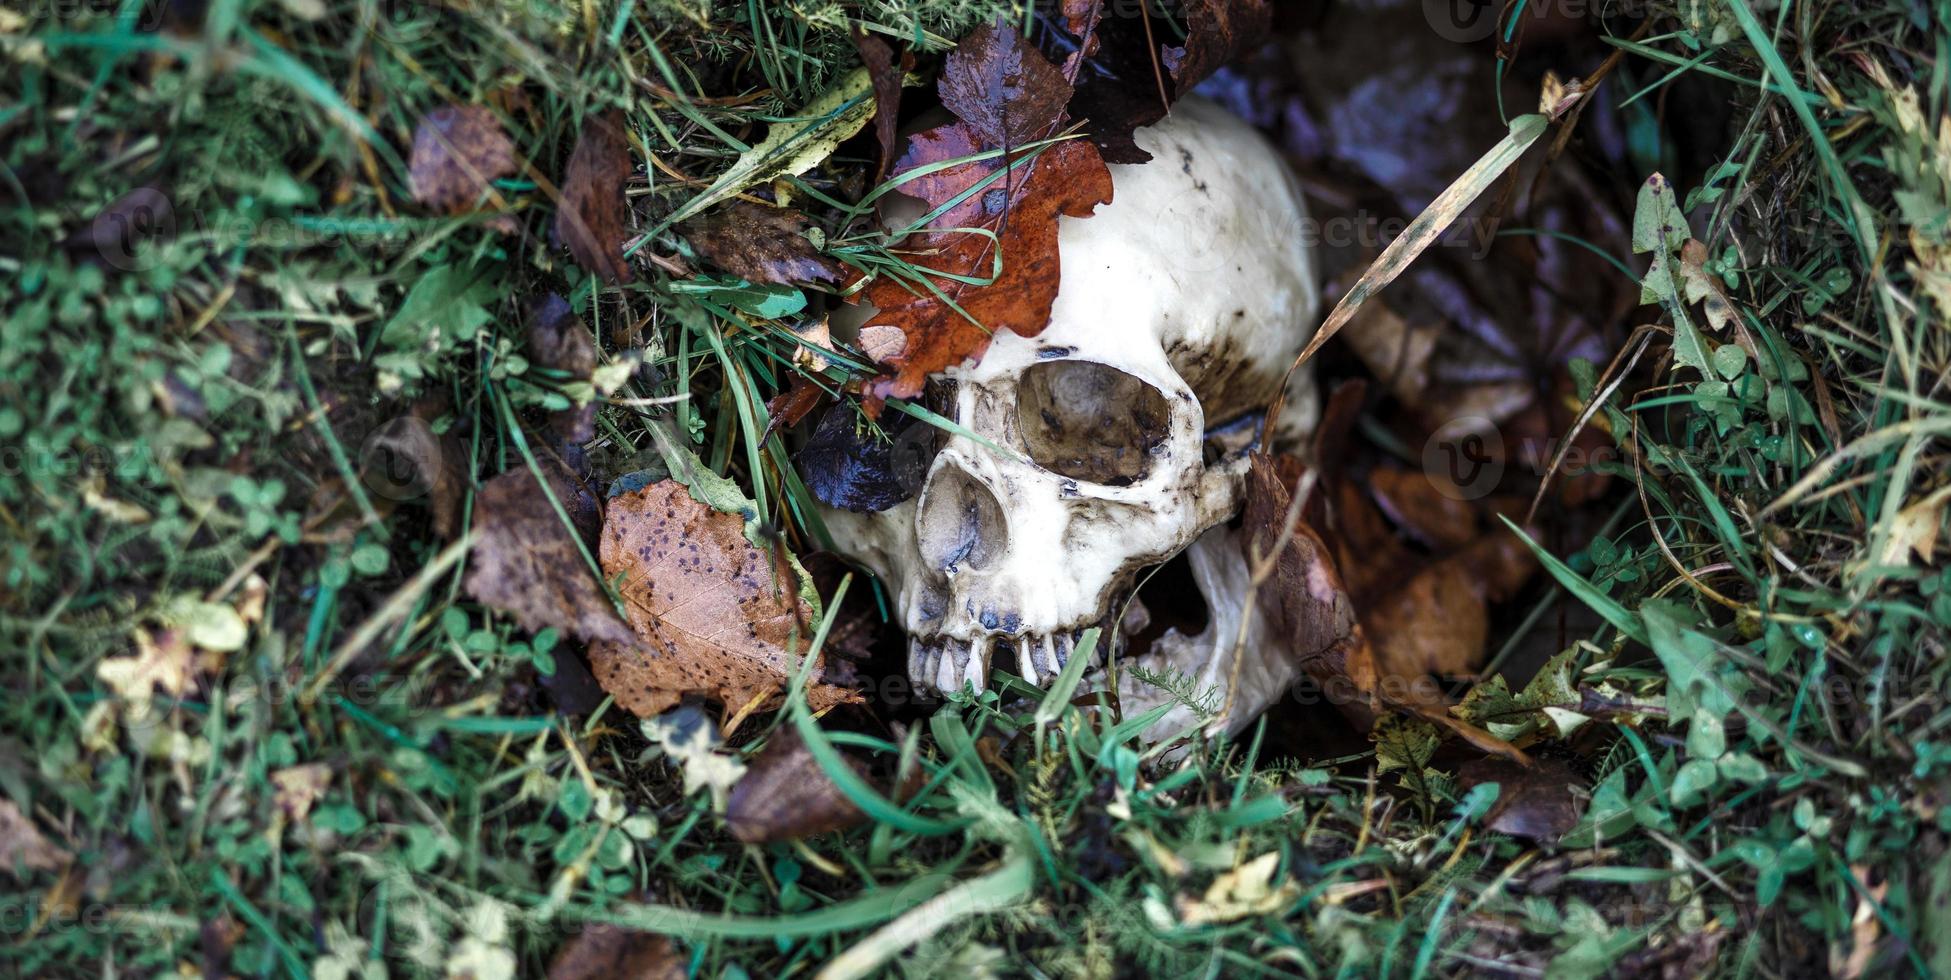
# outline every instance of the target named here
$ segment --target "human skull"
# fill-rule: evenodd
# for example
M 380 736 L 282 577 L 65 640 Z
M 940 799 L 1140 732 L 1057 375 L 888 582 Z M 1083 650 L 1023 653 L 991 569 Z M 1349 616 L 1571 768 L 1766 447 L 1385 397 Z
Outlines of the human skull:
M 1034 338 L 1000 330 L 979 360 L 946 371 L 954 421 L 970 435 L 952 435 L 933 460 L 917 497 L 875 514 L 824 511 L 834 537 L 887 582 L 910 640 L 909 677 L 920 690 L 983 689 L 993 657 L 1001 650 L 1025 680 L 1044 685 L 1063 668 L 1083 629 L 1103 626 L 1106 644 L 1142 570 L 1170 559 L 1238 511 L 1246 461 L 1240 452 L 1208 454 L 1208 432 L 1267 406 L 1314 327 L 1318 301 L 1299 188 L 1274 148 L 1244 123 L 1210 102 L 1187 98 L 1161 123 L 1135 134 L 1152 162 L 1111 167 L 1115 198 L 1086 219 L 1060 218 L 1061 285 L 1046 329 Z M 1316 409 L 1311 379 L 1297 370 L 1274 441 L 1292 444 L 1313 426 Z M 1204 673 L 1211 648 L 1179 638 L 1174 668 Z M 1209 606 L 1241 607 L 1241 595 L 1207 596 Z M 1201 573 L 1202 589 L 1239 577 Z

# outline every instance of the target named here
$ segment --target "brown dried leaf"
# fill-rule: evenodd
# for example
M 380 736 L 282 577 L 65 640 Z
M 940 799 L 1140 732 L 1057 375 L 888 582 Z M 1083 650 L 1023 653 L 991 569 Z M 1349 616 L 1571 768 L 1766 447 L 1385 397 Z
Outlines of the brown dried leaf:
M 532 472 L 519 466 L 488 480 L 476 497 L 472 522 L 481 534 L 465 584 L 469 594 L 478 601 L 511 613 L 523 628 L 534 633 L 550 626 L 592 642 L 632 643 L 634 636 L 617 613 L 577 547 L 577 536 L 587 541 L 601 519 L 597 503 L 561 465 L 544 459 L 541 466 L 551 489 L 576 526 L 574 530 L 564 525 Z
M 1441 676 L 1468 676 L 1482 664 L 1489 630 L 1488 610 L 1468 571 L 1460 562 L 1440 561 L 1425 568 L 1367 610 L 1364 618 L 1374 645 L 1377 672 L 1383 677 L 1411 681 L 1432 673 Z
M 0 797 L 0 866 L 19 880 L 23 878 L 22 871 L 55 871 L 72 859 L 68 852 L 49 841 L 11 799 Z
M 1181 47 L 1167 47 L 1163 53 L 1163 62 L 1173 76 L 1178 97 L 1183 97 L 1220 67 L 1265 42 L 1271 36 L 1272 6 L 1267 0 L 1192 0 L 1186 6 L 1187 43 Z
M 555 231 L 577 262 L 603 279 L 613 282 L 631 282 L 632 267 L 621 251 L 626 238 L 625 222 L 628 206 L 623 186 L 634 170 L 622 112 L 614 109 L 585 121 L 564 173 Z
M 607 640 L 590 647 L 590 661 L 598 681 L 625 708 L 645 718 L 660 714 L 690 693 L 709 695 L 736 712 L 757 697 L 781 691 L 796 671 L 812 633 L 811 610 L 799 594 L 795 569 L 783 550 L 763 551 L 746 538 L 743 517 L 717 511 L 693 498 L 682 483 L 668 479 L 611 499 L 600 542 L 600 560 L 607 579 L 622 577 L 621 591 L 635 632 L 632 641 Z M 826 683 L 812 683 L 805 694 L 816 710 L 859 699 L 853 692 Z
M 432 423 L 448 410 L 444 400 L 431 398 L 417 401 L 407 414 L 387 421 L 364 440 L 359 453 L 359 479 L 377 513 L 385 518 L 398 503 L 424 498 L 432 509 L 435 530 L 444 538 L 452 538 L 459 527 L 460 509 L 468 482 L 465 448 L 452 432 L 436 432 Z M 364 525 L 363 514 L 338 480 L 322 484 L 308 513 L 305 529 L 307 541 L 346 541 Z
M 409 163 L 409 183 L 413 197 L 419 203 L 439 213 L 456 214 L 472 210 L 493 181 L 518 172 L 513 145 L 493 111 L 485 105 L 450 105 L 428 112 L 416 127 Z
M 1348 692 L 1353 697 L 1336 697 L 1337 706 L 1357 725 L 1366 729 L 1384 708 L 1406 713 L 1439 725 L 1483 751 L 1526 762 L 1524 754 L 1505 741 L 1451 716 L 1440 698 L 1429 696 L 1426 685 L 1405 684 L 1381 668 L 1381 653 L 1371 646 L 1368 633 L 1391 625 L 1386 609 L 1359 618 L 1335 566 L 1334 553 L 1309 523 L 1305 509 L 1277 560 L 1273 575 L 1258 588 L 1255 599 L 1274 636 L 1285 638 L 1304 671 L 1329 692 Z M 1251 458 L 1246 484 L 1244 527 L 1250 563 L 1268 552 L 1285 526 L 1292 497 L 1290 486 L 1299 467 L 1258 453 Z
M 943 105 L 962 122 L 974 141 L 986 148 L 1015 148 L 1046 136 L 1061 117 L 1073 90 L 1061 71 L 1004 22 L 973 29 L 946 58 L 937 86 Z
M 788 389 L 768 400 L 767 407 L 769 417 L 766 429 L 767 434 L 781 427 L 789 428 L 797 424 L 826 400 L 826 391 L 804 375 L 795 375 Z
M 1681 246 L 1680 269 L 1685 299 L 1689 303 L 1700 303 L 1712 329 L 1717 332 L 1724 330 L 1728 324 L 1736 319 L 1732 305 L 1718 276 L 1705 270 L 1709 257 L 1705 244 L 1690 238 Z
M 1279 553 L 1272 578 L 1263 585 L 1255 598 L 1275 635 L 1286 637 L 1297 654 L 1307 660 L 1345 653 L 1356 625 L 1355 610 L 1335 568 L 1330 550 L 1303 516 Z M 1257 453 L 1251 459 L 1247 477 L 1244 522 L 1250 556 L 1270 554 L 1285 526 L 1292 499 L 1291 490 L 1272 457 Z
M 1466 790 L 1482 783 L 1493 782 L 1499 784 L 1499 797 L 1484 818 L 1490 830 L 1548 845 L 1554 844 L 1576 826 L 1585 808 L 1582 798 L 1585 782 L 1567 763 L 1556 759 L 1542 759 L 1527 767 L 1496 757 L 1469 760 L 1459 767 L 1457 774 L 1461 788 Z
M 746 843 L 766 843 L 801 839 L 853 826 L 864 820 L 864 815 L 823 770 L 794 728 L 786 726 L 773 736 L 730 793 L 725 822 L 735 838 Z M 846 762 L 865 779 L 866 767 L 850 757 Z
M 897 60 L 894 50 L 886 41 L 855 26 L 852 32 L 852 39 L 870 78 L 875 95 L 874 129 L 881 152 L 869 183 L 878 183 L 887 173 L 899 151 L 897 131 L 901 92 L 906 73 L 913 63 L 913 56 L 905 50 Z
M 961 313 L 924 288 L 883 276 L 865 291 L 865 299 L 879 310 L 866 326 L 896 326 L 904 332 L 906 345 L 882 359 L 895 373 L 874 383 L 872 392 L 880 398 L 918 396 L 929 375 L 983 354 L 994 332 L 1005 328 L 1030 337 L 1046 328 L 1061 275 L 1058 246 L 1058 216 L 1084 217 L 1113 196 L 1108 170 L 1090 143 L 1070 141 L 1046 148 L 1016 185 L 1005 192 L 1001 181 L 937 219 L 933 227 L 941 229 L 982 227 L 1000 235 L 1001 270 L 988 285 L 975 285 L 947 278 L 929 277 Z M 913 249 L 916 263 L 939 273 L 987 279 L 995 271 L 997 245 L 988 237 L 963 231 L 925 232 Z M 990 160 L 943 170 L 907 184 L 935 206 L 946 201 L 991 173 Z M 978 151 L 957 124 L 917 135 L 902 169 Z
M 1085 142 L 1071 139 L 1043 149 L 1033 160 L 1004 175 L 937 217 L 926 230 L 902 244 L 916 266 L 941 274 L 928 277 L 948 302 L 924 286 L 883 275 L 864 291 L 863 299 L 878 309 L 862 331 L 894 326 L 905 334 L 902 346 L 879 342 L 894 373 L 873 383 L 871 399 L 918 396 L 930 374 L 981 355 L 994 332 L 1005 328 L 1030 337 L 1045 329 L 1060 280 L 1058 217 L 1084 217 L 1112 197 L 1110 174 L 1096 148 Z M 1060 72 L 1005 25 L 978 30 L 948 58 L 940 88 L 945 103 L 964 118 L 914 135 L 896 171 L 900 173 L 1045 137 L 1060 120 L 1071 89 Z M 1005 168 L 1002 158 L 961 164 L 911 179 L 901 189 L 923 199 L 932 211 Z M 976 286 L 948 276 L 990 279 L 995 281 Z M 978 228 L 994 233 L 995 238 L 967 230 Z
M 598 355 L 593 335 L 562 297 L 552 293 L 538 300 L 530 310 L 527 335 L 527 346 L 530 358 L 537 366 L 562 372 L 577 381 L 589 382 L 597 366 Z M 592 402 L 551 413 L 551 427 L 564 442 L 575 444 L 586 443 L 594 437 L 596 405 Z
M 548 980 L 683 980 L 688 974 L 684 959 L 679 956 L 669 937 L 607 923 L 596 923 L 587 926 L 560 948 L 551 962 L 547 974 Z
M 810 222 L 800 211 L 736 200 L 710 213 L 685 223 L 680 230 L 702 257 L 722 270 L 750 282 L 801 285 L 836 282 L 847 276 L 848 269 L 843 263 L 822 253 L 804 233 Z
M 1468 502 L 1441 492 L 1424 471 L 1384 465 L 1370 472 L 1368 483 L 1379 507 L 1392 521 L 1418 540 L 1440 549 L 1454 548 L 1466 544 L 1477 536 L 1477 509 Z

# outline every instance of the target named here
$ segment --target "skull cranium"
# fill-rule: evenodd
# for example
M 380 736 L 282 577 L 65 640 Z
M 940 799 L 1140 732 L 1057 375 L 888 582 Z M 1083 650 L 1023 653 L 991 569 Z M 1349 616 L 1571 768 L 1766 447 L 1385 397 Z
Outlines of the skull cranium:
M 1211 103 L 1188 98 L 1164 122 L 1136 134 L 1152 162 L 1112 168 L 1115 198 L 1087 219 L 1060 219 L 1062 282 L 1047 328 L 1033 339 L 1001 330 L 979 361 L 944 372 L 951 416 L 961 429 L 936 454 L 918 496 L 877 514 L 826 513 L 836 537 L 889 584 L 910 639 L 909 678 L 923 690 L 982 689 L 998 653 L 1031 683 L 1045 684 L 1064 666 L 1082 629 L 1113 626 L 1142 570 L 1170 559 L 1238 511 L 1245 459 L 1236 453 L 1208 459 L 1208 429 L 1246 417 L 1269 402 L 1313 328 L 1318 299 L 1298 186 L 1275 149 L 1249 127 Z M 1277 441 L 1294 441 L 1314 424 L 1313 386 L 1306 372 L 1295 372 Z

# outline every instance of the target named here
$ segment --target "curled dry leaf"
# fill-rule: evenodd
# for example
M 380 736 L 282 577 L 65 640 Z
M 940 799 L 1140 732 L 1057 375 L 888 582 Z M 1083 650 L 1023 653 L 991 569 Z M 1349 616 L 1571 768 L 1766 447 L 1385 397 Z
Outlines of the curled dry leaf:
M 826 392 L 820 386 L 804 375 L 795 375 L 787 390 L 776 395 L 767 402 L 768 418 L 766 435 L 781 427 L 789 428 L 799 423 L 825 400 Z
M 49 841 L 27 815 L 10 799 L 0 797 L 0 866 L 18 880 L 23 877 L 22 871 L 54 871 L 64 866 L 71 858 L 66 851 Z
M 829 506 L 862 513 L 879 512 L 914 496 L 923 481 L 934 454 L 931 428 L 906 414 L 884 415 L 878 433 L 861 420 L 850 405 L 834 405 L 823 415 L 809 440 L 794 457 L 799 472 L 813 496 Z
M 473 209 L 494 180 L 512 175 L 517 171 L 513 145 L 493 111 L 485 105 L 450 105 L 428 112 L 416 126 L 409 164 L 409 185 L 415 201 L 438 213 L 457 214 Z
M 548 969 L 547 980 L 683 980 L 688 974 L 685 962 L 667 936 L 607 923 L 589 924 L 559 948 Z
M 476 498 L 472 522 L 481 535 L 471 559 L 465 588 L 477 601 L 507 611 L 530 633 L 551 627 L 590 641 L 630 643 L 634 635 L 618 614 L 584 558 L 576 540 L 592 537 L 600 519 L 596 500 L 559 464 L 543 459 L 542 470 L 551 490 L 575 526 L 565 526 L 533 473 L 525 467 L 512 468 L 485 483 Z
M 630 282 L 633 270 L 621 250 L 626 239 L 625 220 L 628 209 L 623 186 L 634 170 L 622 112 L 614 109 L 585 121 L 564 173 L 555 232 L 579 264 L 609 282 Z
M 1462 788 L 1467 789 L 1483 783 L 1499 784 L 1499 796 L 1485 817 L 1485 824 L 1493 831 L 1551 846 L 1576 826 L 1584 811 L 1585 781 L 1562 759 L 1541 759 L 1528 767 L 1495 757 L 1469 760 L 1459 767 L 1457 775 Z
M 720 512 L 693 498 L 681 482 L 665 480 L 611 499 L 601 538 L 600 559 L 606 577 L 619 584 L 635 635 L 629 640 L 606 639 L 589 650 L 597 681 L 625 708 L 646 719 L 667 710 L 687 694 L 710 695 L 735 712 L 754 700 L 782 691 L 797 669 L 814 630 L 811 606 L 800 593 L 797 570 L 783 549 L 758 547 L 747 535 L 743 517 Z M 807 700 L 817 710 L 859 698 L 844 688 L 817 682 L 808 685 Z
M 444 399 L 428 398 L 415 402 L 407 414 L 391 418 L 364 438 L 359 451 L 359 479 L 376 514 L 385 519 L 399 503 L 424 499 L 432 512 L 434 528 L 443 538 L 451 539 L 458 530 L 461 507 L 468 481 L 463 444 L 450 432 L 436 432 L 435 421 L 448 410 Z M 322 482 L 309 503 L 303 530 L 306 542 L 346 542 L 365 526 L 364 515 L 342 481 L 333 479 Z
M 922 199 L 933 211 L 994 176 L 995 180 L 935 217 L 926 230 L 902 242 L 902 253 L 924 271 L 932 287 L 884 275 L 864 291 L 864 299 L 877 309 L 862 331 L 898 326 L 905 342 L 878 359 L 894 371 L 871 385 L 872 399 L 918 396 L 929 375 L 983 354 L 994 331 L 1008 329 L 1029 337 L 1044 330 L 1059 285 L 1058 218 L 1087 216 L 1113 195 L 1109 171 L 1093 145 L 1070 139 L 1036 151 L 1034 157 L 1015 153 L 1016 146 L 1054 134 L 1071 89 L 1061 73 L 1005 24 L 974 31 L 948 58 L 939 87 L 944 102 L 959 120 L 915 135 L 897 168 L 897 175 L 988 151 L 1005 150 L 1017 165 L 1005 173 L 1005 157 L 962 163 L 912 178 L 901 189 Z
M 1684 297 L 1688 303 L 1700 303 L 1712 329 L 1719 332 L 1738 319 L 1719 277 L 1708 269 L 1709 257 L 1706 247 L 1702 242 L 1690 238 L 1682 245 L 1679 267 L 1682 279 Z
M 796 210 L 737 200 L 684 224 L 680 230 L 702 257 L 725 272 L 753 283 L 805 285 L 839 282 L 849 274 L 845 265 L 820 251 L 806 233 L 810 219 Z
M 1275 635 L 1286 637 L 1298 655 L 1310 662 L 1327 658 L 1325 670 L 1360 681 L 1366 665 L 1346 662 L 1357 626 L 1355 610 L 1333 562 L 1331 551 L 1302 515 L 1276 557 L 1273 575 L 1255 597 Z M 1248 534 L 1249 557 L 1272 554 L 1287 523 L 1293 495 L 1275 460 L 1263 454 L 1253 455 L 1247 477 L 1244 525 Z
M 731 792 L 725 820 L 734 838 L 747 843 L 765 843 L 800 839 L 854 826 L 864 820 L 864 815 L 823 770 L 795 729 L 788 725 L 775 733 Z M 865 766 L 848 756 L 845 761 L 865 779 Z
M 1184 46 L 1165 48 L 1162 61 L 1174 78 L 1177 95 L 1182 97 L 1220 67 L 1265 42 L 1271 34 L 1272 6 L 1269 0 L 1191 0 L 1185 7 L 1187 39 Z
M 530 310 L 527 334 L 527 349 L 534 365 L 566 374 L 572 381 L 588 383 L 596 370 L 598 355 L 593 335 L 562 297 L 552 293 L 536 301 Z M 551 413 L 551 428 L 565 442 L 576 444 L 587 442 L 594 437 L 596 405 L 591 401 Z
M 1201 898 L 1196 900 L 1181 895 L 1174 901 L 1181 920 L 1187 927 L 1237 921 L 1251 916 L 1276 914 L 1291 906 L 1303 893 L 1301 885 L 1290 877 L 1278 875 L 1282 852 L 1275 849 L 1215 877 Z
M 1485 752 L 1525 762 L 1524 754 L 1507 742 L 1450 715 L 1447 703 L 1427 695 L 1425 686 L 1399 683 L 1383 671 L 1368 634 L 1392 626 L 1373 611 L 1359 617 L 1337 570 L 1333 551 L 1311 524 L 1306 507 L 1276 559 L 1272 576 L 1260 585 L 1254 597 L 1273 637 L 1283 637 L 1305 673 L 1325 690 L 1353 695 L 1334 698 L 1344 714 L 1360 727 L 1369 728 L 1383 709 L 1398 711 L 1441 726 Z M 1245 489 L 1244 540 L 1250 562 L 1271 553 L 1286 525 L 1299 466 L 1258 453 L 1251 458 Z
M 1136 145 L 1131 133 L 1164 118 L 1173 100 L 1189 92 L 1225 63 L 1257 48 L 1271 38 L 1272 4 L 1266 0 L 1194 0 L 1177 6 L 1183 11 L 1186 44 L 1172 47 L 1162 42 L 1179 37 L 1180 29 L 1162 16 L 1124 4 L 1107 11 L 1105 0 L 1063 0 L 1061 28 L 1046 32 L 1047 50 L 1065 55 L 1065 73 L 1078 87 L 1068 109 L 1086 122 L 1085 133 L 1111 163 L 1145 163 L 1151 156 Z
M 913 56 L 905 51 L 897 58 L 892 47 L 877 35 L 870 34 L 856 26 L 852 33 L 852 39 L 870 78 L 875 98 L 873 125 L 881 153 L 869 183 L 877 183 L 887 173 L 899 151 L 897 131 L 901 92 L 907 70 L 913 66 Z

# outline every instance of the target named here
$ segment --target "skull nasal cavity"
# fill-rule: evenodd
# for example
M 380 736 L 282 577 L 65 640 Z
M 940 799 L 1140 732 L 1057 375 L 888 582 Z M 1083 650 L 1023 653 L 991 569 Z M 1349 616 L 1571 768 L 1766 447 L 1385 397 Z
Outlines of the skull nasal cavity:
M 1007 543 L 1007 534 L 1000 506 L 993 494 L 980 482 L 958 467 L 947 465 L 938 468 L 925 489 L 918 519 L 918 538 L 923 557 L 935 570 L 950 575 L 964 569 L 980 568 L 1003 552 Z
M 1072 360 L 1037 363 L 1023 373 L 1017 408 L 1018 422 L 1030 456 L 1040 465 L 1063 476 L 1099 484 L 1128 485 L 1142 478 L 1148 469 L 1152 451 L 1166 439 L 1169 416 L 1168 401 L 1159 390 L 1136 377 L 1100 363 Z

